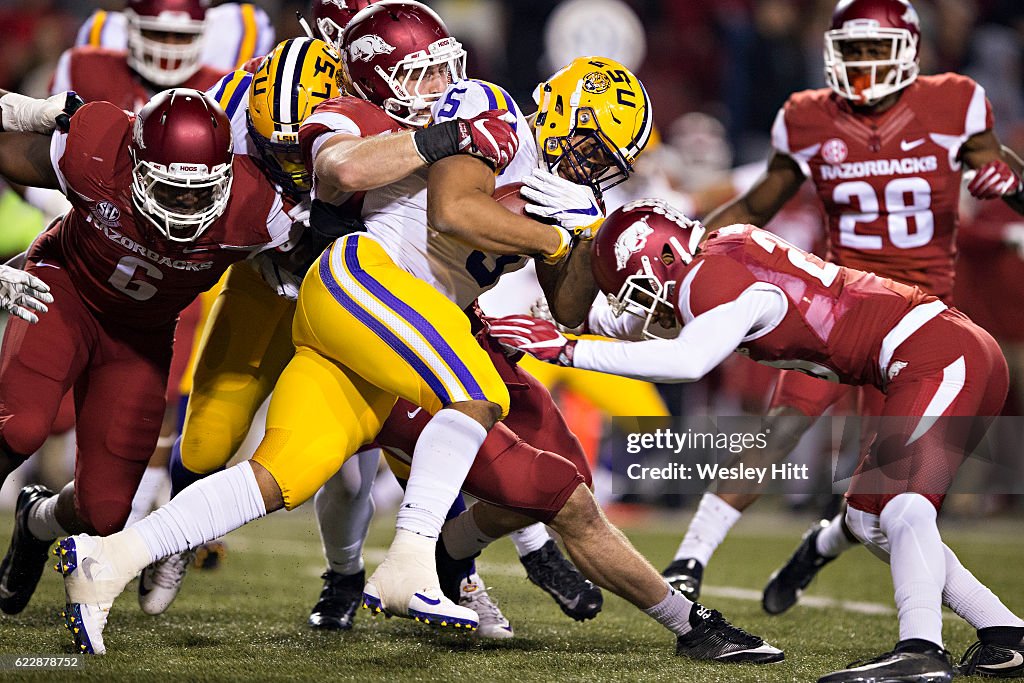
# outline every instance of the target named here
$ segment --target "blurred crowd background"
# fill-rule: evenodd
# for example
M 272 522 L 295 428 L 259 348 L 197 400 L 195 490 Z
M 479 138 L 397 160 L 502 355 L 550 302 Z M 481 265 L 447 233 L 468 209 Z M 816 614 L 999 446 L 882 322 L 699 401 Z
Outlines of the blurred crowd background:
M 599 53 L 620 60 L 639 74 L 651 96 L 661 143 L 641 160 L 640 177 L 627 191 L 632 195 L 661 194 L 697 217 L 744 189 L 756 177 L 769 153 L 769 131 L 777 110 L 794 91 L 823 86 L 822 40 L 836 0 L 439 0 L 424 0 L 437 11 L 469 52 L 469 74 L 504 85 L 526 112 L 531 110 L 534 84 L 577 55 Z M 1024 153 L 1024 3 L 1020 0 L 913 0 L 922 22 L 922 73 L 957 72 L 971 76 L 985 87 L 995 113 L 996 131 L 1005 144 Z M 1001 340 L 1015 379 L 1024 372 L 1024 318 L 1024 224 L 997 201 L 978 207 L 968 202 L 963 207 L 958 305 Z M 120 10 L 122 2 L 73 0 L 0 1 L 0 25 L 4 39 L 0 57 L 0 87 L 36 96 L 48 95 L 50 79 L 60 54 L 73 44 L 81 24 L 95 9 Z M 756 414 L 766 406 L 774 374 L 738 357 L 706 380 L 691 386 L 660 389 L 671 414 Z M 608 459 L 609 415 L 569 385 L 555 391 L 596 462 Z M 0 196 L 0 255 L 19 253 L 42 227 L 43 215 L 9 192 Z M 801 246 L 820 248 L 821 220 L 813 195 L 802 195 L 769 226 Z M 295 12 L 309 13 L 304 0 L 254 0 L 274 21 L 278 40 L 301 34 Z M 1014 496 L 990 496 L 966 501 L 961 508 L 972 514 L 1021 509 Z M 829 456 L 839 447 L 827 425 L 802 444 L 804 460 Z M 795 489 L 788 501 L 795 507 L 823 504 L 820 498 Z M 1007 404 L 1007 414 L 1021 415 L 1020 381 Z M 686 501 L 659 496 L 643 502 L 678 505 Z M 606 478 L 604 496 L 613 498 Z

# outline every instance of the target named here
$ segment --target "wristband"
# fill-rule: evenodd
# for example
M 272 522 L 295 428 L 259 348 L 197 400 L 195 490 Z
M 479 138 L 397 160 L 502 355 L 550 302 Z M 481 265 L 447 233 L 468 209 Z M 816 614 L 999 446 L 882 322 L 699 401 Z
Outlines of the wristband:
M 452 120 L 428 126 L 414 131 L 413 136 L 413 143 L 417 153 L 425 163 L 431 164 L 443 158 L 457 154 L 460 150 L 459 143 L 461 138 L 460 129 L 460 121 Z
M 552 226 L 553 229 L 557 230 L 560 239 L 560 243 L 557 249 L 553 252 L 549 254 L 543 254 L 544 262 L 550 265 L 556 264 L 566 257 L 571 250 L 572 242 L 572 236 L 570 232 L 558 226 Z

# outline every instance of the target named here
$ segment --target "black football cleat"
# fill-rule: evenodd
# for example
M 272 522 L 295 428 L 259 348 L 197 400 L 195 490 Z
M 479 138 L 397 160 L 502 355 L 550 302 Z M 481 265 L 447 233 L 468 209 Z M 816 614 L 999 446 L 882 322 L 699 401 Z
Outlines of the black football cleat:
M 352 629 L 356 611 L 362 600 L 363 588 L 365 584 L 365 570 L 351 575 L 345 575 L 329 570 L 322 574 L 324 583 L 319 600 L 314 607 L 308 619 L 309 625 L 314 628 L 326 630 L 348 630 Z
M 818 683 L 946 683 L 953 680 L 954 670 L 950 661 L 948 652 L 936 646 L 923 651 L 901 651 L 899 644 L 896 650 L 862 662 L 854 662 L 846 669 L 831 673 L 818 679 Z
M 696 558 L 682 558 L 673 561 L 661 574 L 671 587 L 675 589 L 692 602 L 696 602 L 700 595 L 704 570 L 704 566 Z
M 699 660 L 710 660 L 727 663 L 768 664 L 784 660 L 784 652 L 767 643 L 762 639 L 730 624 L 719 612 L 694 603 L 689 616 L 689 622 L 693 628 L 689 633 L 677 637 L 676 654 Z
M 978 630 L 979 640 L 970 647 L 962 657 L 957 668 L 959 674 L 967 676 L 981 676 L 999 678 L 1024 678 L 1024 628 L 1006 627 L 991 627 Z
M 603 596 L 600 589 L 584 577 L 579 571 L 561 552 L 553 539 L 549 539 L 543 547 L 520 558 L 530 581 L 552 596 L 564 614 L 577 621 L 583 621 L 593 618 L 601 611 L 603 604 Z
M 816 540 L 821 531 L 829 525 L 829 520 L 821 520 L 813 525 L 804 535 L 799 546 L 784 566 L 772 574 L 763 592 L 762 607 L 770 615 L 780 615 L 795 605 L 803 591 L 811 582 L 821 568 L 835 559 L 821 555 L 816 549 Z
M 25 486 L 18 495 L 15 511 L 15 525 L 10 545 L 4 558 L 0 564 L 0 610 L 7 614 L 18 614 L 24 610 L 32 596 L 48 559 L 48 551 L 55 539 L 43 540 L 34 537 L 28 527 L 29 510 L 38 502 L 57 494 L 41 485 Z

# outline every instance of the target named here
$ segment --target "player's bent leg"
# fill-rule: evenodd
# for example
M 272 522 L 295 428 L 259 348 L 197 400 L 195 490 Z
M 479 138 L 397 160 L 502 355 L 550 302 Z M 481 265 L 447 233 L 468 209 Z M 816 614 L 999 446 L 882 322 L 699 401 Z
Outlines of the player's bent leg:
M 666 584 L 656 570 L 633 547 L 625 536 L 607 521 L 587 487 L 579 487 L 550 524 L 561 535 L 574 562 L 591 580 L 632 603 L 675 634 L 677 655 L 720 662 L 765 664 L 784 660 L 784 653 L 760 638 L 731 625 L 720 613 L 688 600 Z
M 369 579 L 365 593 L 367 605 L 406 616 L 410 609 L 433 623 L 469 625 L 471 611 L 452 604 L 441 594 L 434 566 L 434 545 L 445 517 L 495 417 L 506 415 L 509 405 L 508 391 L 486 354 L 476 343 L 464 312 L 432 286 L 397 266 L 378 243 L 364 234 L 352 234 L 336 242 L 320 258 L 303 281 L 294 330 L 295 342 L 309 345 L 371 383 L 435 414 L 416 444 L 409 482 L 396 521 L 396 538 L 384 561 Z

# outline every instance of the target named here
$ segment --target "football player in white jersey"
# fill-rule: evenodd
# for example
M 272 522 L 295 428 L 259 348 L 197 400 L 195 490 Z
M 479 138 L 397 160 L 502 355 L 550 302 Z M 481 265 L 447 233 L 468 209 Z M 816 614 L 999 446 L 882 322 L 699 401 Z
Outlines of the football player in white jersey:
M 252 58 L 269 53 L 275 44 L 275 29 L 265 10 L 255 4 L 231 2 L 211 7 L 206 11 L 206 26 L 200 49 L 196 53 L 196 62 L 223 72 L 240 68 Z M 140 43 L 142 30 L 127 12 L 96 10 L 78 30 L 75 46 L 86 45 L 121 51 L 128 50 L 133 40 Z M 174 0 L 159 0 L 165 4 L 168 11 L 177 10 Z

